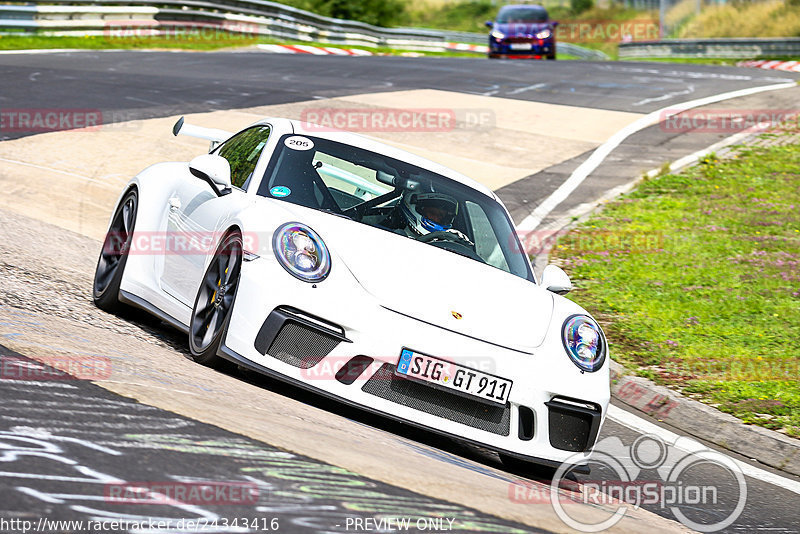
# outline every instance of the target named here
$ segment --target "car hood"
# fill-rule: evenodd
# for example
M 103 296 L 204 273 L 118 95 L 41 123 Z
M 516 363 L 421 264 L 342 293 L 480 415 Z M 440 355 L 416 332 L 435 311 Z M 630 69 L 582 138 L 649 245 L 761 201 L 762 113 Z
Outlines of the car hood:
M 541 23 L 498 23 L 494 25 L 493 29 L 502 33 L 508 37 L 523 36 L 532 36 L 543 29 L 552 28 L 552 24 L 548 22 Z
M 331 252 L 335 270 L 338 259 L 353 275 L 362 287 L 387 309 L 442 328 L 518 351 L 530 353 L 543 342 L 553 311 L 553 295 L 532 282 L 437 247 L 336 216 L 315 212 L 313 216 L 304 218 L 323 239 Z

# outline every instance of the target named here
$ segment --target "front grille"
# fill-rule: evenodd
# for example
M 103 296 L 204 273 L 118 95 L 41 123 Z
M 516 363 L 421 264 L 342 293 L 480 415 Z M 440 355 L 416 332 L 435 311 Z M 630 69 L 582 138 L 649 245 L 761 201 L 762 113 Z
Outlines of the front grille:
M 282 326 L 268 349 L 267 354 L 285 363 L 303 369 L 307 369 L 316 365 L 338 345 L 340 340 L 304 325 L 288 321 Z
M 492 405 L 432 387 L 416 381 L 405 379 L 394 374 L 394 365 L 386 363 L 361 387 L 363 391 L 387 400 L 436 416 L 496 434 L 508 436 L 510 432 L 510 409 L 508 403 L 504 406 Z

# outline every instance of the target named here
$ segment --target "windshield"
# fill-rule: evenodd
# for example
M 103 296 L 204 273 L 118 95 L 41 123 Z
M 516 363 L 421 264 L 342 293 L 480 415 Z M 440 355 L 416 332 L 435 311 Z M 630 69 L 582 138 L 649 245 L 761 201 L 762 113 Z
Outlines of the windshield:
M 502 9 L 498 14 L 497 19 L 497 23 L 540 23 L 548 21 L 548 15 L 545 9 L 541 7 L 511 7 Z
M 532 281 L 533 277 L 509 217 L 500 204 L 489 196 L 438 174 L 383 155 L 326 139 L 308 136 L 284 135 L 279 141 L 258 191 L 260 195 L 347 217 L 358 222 L 428 244 L 491 266 Z

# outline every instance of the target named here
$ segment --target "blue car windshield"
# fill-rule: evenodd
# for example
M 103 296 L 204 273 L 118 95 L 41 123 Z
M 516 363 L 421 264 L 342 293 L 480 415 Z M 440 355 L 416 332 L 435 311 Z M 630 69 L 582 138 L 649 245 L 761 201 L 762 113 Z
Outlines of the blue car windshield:
M 501 9 L 497 17 L 497 23 L 541 23 L 549 21 L 547 12 L 544 8 L 536 6 L 527 7 L 521 6 L 515 6 Z
M 299 205 L 351 219 L 356 222 L 417 240 L 472 259 L 531 281 L 534 279 L 514 227 L 505 210 L 495 199 L 477 190 L 436 173 L 384 155 L 324 138 L 286 134 L 281 138 L 271 158 L 257 193 L 262 196 Z M 420 214 L 419 225 L 424 231 L 413 231 L 413 210 Z M 440 237 L 428 240 L 429 232 L 435 232 Z

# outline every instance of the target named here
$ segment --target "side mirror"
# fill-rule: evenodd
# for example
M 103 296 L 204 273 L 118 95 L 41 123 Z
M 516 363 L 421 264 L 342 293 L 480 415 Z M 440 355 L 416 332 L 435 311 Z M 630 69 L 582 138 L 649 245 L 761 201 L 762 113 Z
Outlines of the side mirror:
M 572 284 L 567 274 L 559 267 L 551 264 L 546 266 L 542 274 L 542 278 L 539 285 L 547 290 L 560 295 L 564 295 L 568 293 L 572 290 Z
M 557 21 L 551 21 L 551 25 L 553 28 L 557 27 L 560 23 Z
M 489 28 L 493 28 L 493 21 L 486 21 L 485 24 L 486 27 Z
M 220 156 L 212 154 L 204 154 L 193 159 L 189 164 L 189 171 L 195 176 L 207 182 L 219 197 L 230 192 L 231 188 L 231 172 L 229 162 L 224 158 Z

